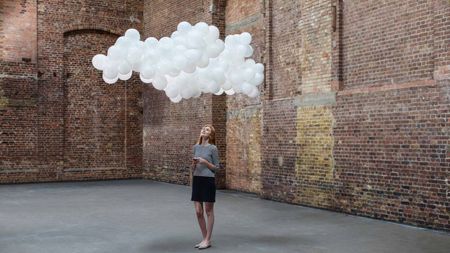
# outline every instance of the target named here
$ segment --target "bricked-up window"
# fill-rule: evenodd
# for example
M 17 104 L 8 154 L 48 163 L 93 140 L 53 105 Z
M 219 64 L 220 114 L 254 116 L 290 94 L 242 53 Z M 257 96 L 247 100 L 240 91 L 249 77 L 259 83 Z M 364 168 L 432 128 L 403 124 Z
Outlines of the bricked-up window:
M 36 62 L 37 34 L 37 15 L 36 0 L 0 0 L 0 61 L 19 62 Z

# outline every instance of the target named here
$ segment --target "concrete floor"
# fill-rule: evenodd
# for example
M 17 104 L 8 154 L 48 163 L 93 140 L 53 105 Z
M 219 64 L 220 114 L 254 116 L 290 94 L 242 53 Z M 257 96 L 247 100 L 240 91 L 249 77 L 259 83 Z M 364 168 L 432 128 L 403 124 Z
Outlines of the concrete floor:
M 5 185 L 0 185 L 0 253 L 81 253 L 106 252 L 110 253 L 155 252 L 199 252 L 192 247 L 201 239 L 190 197 L 190 187 L 143 180 L 115 181 Z M 450 252 L 450 233 L 428 230 L 365 218 L 259 199 L 253 195 L 220 190 L 217 194 L 216 213 L 216 224 L 213 236 L 213 247 L 202 252 L 266 252 L 345 253 L 386 252 L 399 253 L 403 252 L 412 253 Z

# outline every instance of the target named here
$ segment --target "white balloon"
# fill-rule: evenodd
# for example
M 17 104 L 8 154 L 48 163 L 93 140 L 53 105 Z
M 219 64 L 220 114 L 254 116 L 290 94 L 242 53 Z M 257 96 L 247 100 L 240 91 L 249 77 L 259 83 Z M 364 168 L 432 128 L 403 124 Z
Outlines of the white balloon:
M 193 93 L 190 87 L 188 86 L 186 87 L 181 87 L 180 94 L 183 99 L 188 99 L 192 97 Z
M 193 97 L 196 98 L 200 97 L 202 93 L 201 92 L 199 89 L 196 89 L 195 94 L 194 93 Z
M 142 62 L 139 61 L 132 64 L 132 70 L 136 72 L 141 72 L 142 66 Z
M 235 84 L 239 84 L 239 85 L 244 81 L 244 77 L 243 77 L 242 73 L 238 72 L 240 71 L 235 70 L 233 72 L 232 70 L 229 74 L 230 81 Z
M 242 85 L 240 84 L 234 84 L 233 82 L 232 88 L 236 93 L 240 93 L 244 92 L 242 90 Z
M 255 75 L 255 70 L 252 68 L 245 68 L 242 73 L 245 81 L 249 81 L 253 79 Z
M 225 90 L 225 93 L 228 95 L 234 95 L 235 93 L 236 92 L 232 89 L 228 89 L 230 90 Z
M 118 77 L 118 71 L 117 66 L 113 63 L 109 63 L 104 70 L 103 75 L 108 79 L 114 79 Z
M 159 47 L 164 50 L 169 51 L 173 49 L 174 45 L 174 43 L 172 39 L 168 37 L 164 37 L 159 40 Z
M 221 40 L 216 40 L 215 42 L 207 46 L 206 51 L 210 58 L 215 58 L 221 54 L 224 49 L 225 45 L 224 44 Z
M 176 68 L 172 65 L 171 64 L 171 68 L 169 70 L 168 75 L 172 77 L 176 77 L 180 74 L 181 70 Z
M 130 69 L 130 72 L 126 74 L 123 75 L 119 73 L 118 78 L 121 80 L 128 80 L 130 79 L 132 75 L 132 71 Z
M 157 47 L 159 42 L 158 41 L 157 39 L 153 37 L 150 37 L 146 39 L 144 43 L 145 43 L 146 47 L 151 48 L 155 48 Z
M 209 92 L 208 85 L 208 80 L 199 80 L 197 84 L 200 91 L 203 92 Z
M 242 43 L 247 45 L 251 43 L 252 37 L 248 32 L 243 32 L 245 33 L 241 33 L 240 38 L 240 39 Z
M 253 65 L 256 65 L 256 62 L 252 59 L 246 59 L 245 62 L 246 66 L 249 67 L 253 67 Z
M 184 51 L 186 50 L 187 40 L 184 36 L 181 36 L 173 38 L 173 41 L 175 45 L 175 47 L 180 46 L 180 45 L 184 47 L 183 50 Z
M 192 49 L 188 49 L 185 53 L 186 58 L 187 58 L 190 63 L 196 63 L 200 60 L 202 56 L 202 52 L 200 50 Z
M 196 66 L 194 65 L 189 65 L 189 64 L 182 70 L 185 72 L 190 74 L 195 72 L 196 70 Z
M 238 43 L 239 39 L 238 39 L 237 35 L 230 35 L 226 36 L 225 40 L 225 44 L 228 46 L 233 46 Z
M 213 81 L 210 81 L 207 85 L 207 91 L 211 93 L 217 93 L 219 92 L 221 88 L 220 85 Z
M 209 62 L 209 58 L 207 54 L 203 54 L 200 60 L 197 65 L 198 65 L 199 68 L 204 68 L 208 66 Z
M 169 98 L 173 98 L 179 95 L 178 88 L 175 84 L 171 83 L 169 84 L 168 84 L 164 90 L 166 94 Z
M 155 88 L 155 89 L 160 90 L 164 90 L 166 88 L 167 84 L 168 83 L 166 78 L 164 76 L 160 75 L 156 75 L 153 79 L 152 83 Z
M 220 68 L 213 68 L 211 72 L 212 77 L 219 85 L 223 85 L 224 84 L 226 80 L 225 76 L 223 72 Z
M 158 64 L 158 69 L 159 73 L 164 74 L 166 74 L 170 72 L 171 68 L 171 62 L 170 62 L 167 60 L 161 60 Z
M 196 24 L 195 23 L 194 29 L 198 30 L 199 31 L 204 35 L 207 35 L 209 32 L 209 28 L 208 24 L 207 24 L 204 22 L 200 22 Z
M 182 99 L 182 98 L 179 94 L 178 96 L 174 98 L 170 98 L 170 99 L 173 103 L 177 103 L 181 101 Z
M 143 76 L 141 72 L 140 74 L 140 78 L 142 82 L 147 83 L 151 83 L 152 81 L 152 79 L 148 79 Z
M 263 73 L 264 71 L 264 65 L 260 63 L 256 63 L 258 64 L 255 64 L 255 66 L 257 73 Z
M 182 33 L 178 31 L 174 31 L 171 35 L 170 37 L 173 39 L 177 38 L 178 37 L 182 36 Z
M 184 54 L 187 50 L 187 48 L 182 44 L 176 44 L 173 50 L 173 54 L 176 55 L 184 55 Z
M 108 55 L 112 60 L 121 60 L 123 57 L 125 53 L 126 52 L 119 47 L 117 46 L 111 46 L 108 50 L 107 56 Z
M 109 84 L 113 84 L 113 83 L 117 82 L 118 78 L 119 77 L 111 78 L 106 77 L 104 73 L 103 73 L 102 77 L 105 82 Z
M 244 56 L 247 57 L 251 57 L 254 51 L 252 47 L 249 45 L 246 47 L 246 51 Z
M 247 51 L 247 47 L 244 45 L 238 45 L 235 50 L 235 53 L 237 57 L 242 58 L 240 57 L 245 57 L 245 55 Z
M 222 89 L 224 89 L 226 91 L 232 89 L 232 83 L 227 80 L 228 81 L 224 81 L 226 82 L 222 85 Z
M 255 87 L 250 84 L 246 82 L 244 82 L 241 87 L 242 87 L 242 91 L 243 93 L 248 95 L 252 91 L 252 87 Z
M 142 56 L 142 52 L 139 48 L 135 47 L 133 47 L 128 50 L 127 58 L 126 56 L 127 61 L 128 61 L 133 64 L 139 60 L 140 60 L 141 56 Z
M 135 42 L 134 45 L 135 47 L 139 48 L 140 51 L 145 50 L 146 44 L 145 46 L 145 42 L 139 40 Z
M 224 91 L 221 87 L 220 90 L 217 92 L 213 94 L 215 95 L 221 95 L 225 92 Z
M 258 89 L 254 86 L 252 86 L 252 91 L 248 94 L 247 95 L 252 98 L 254 98 L 258 96 L 259 96 L 260 93 Z
M 213 42 L 219 39 L 220 33 L 219 29 L 215 26 L 209 26 L 209 30 L 208 34 L 205 38 L 205 41 L 209 42 Z
M 105 55 L 101 54 L 96 54 L 92 59 L 92 63 L 94 67 L 98 70 L 103 70 L 104 67 L 107 60 L 107 57 Z
M 132 43 L 132 41 L 127 37 L 122 36 L 120 37 L 116 40 L 115 45 L 121 48 L 126 49 L 130 47 Z
M 191 28 L 192 30 L 192 25 L 189 23 L 185 21 L 184 21 L 180 23 L 179 23 L 177 27 L 177 30 L 181 32 L 188 32 Z
M 206 47 L 206 44 L 202 37 L 203 37 L 202 33 L 196 30 L 192 30 L 188 33 L 187 40 L 187 46 L 188 48 L 199 49 Z
M 253 79 L 249 81 L 252 84 L 256 86 L 257 86 L 263 83 L 264 79 L 264 75 L 260 73 L 256 73 Z
M 133 40 L 140 40 L 140 34 L 136 29 L 130 28 L 132 29 L 128 29 L 125 33 L 125 37 L 127 37 Z
M 126 61 L 123 61 L 119 64 L 118 69 L 119 74 L 123 75 L 127 75 L 130 71 L 131 73 L 132 68 L 130 64 Z
M 158 63 L 162 57 L 162 56 L 159 50 L 152 48 L 153 49 L 148 49 L 144 55 L 145 62 L 146 61 L 148 61 L 154 64 Z
M 141 71 L 142 76 L 146 79 L 151 79 L 155 76 L 156 72 L 156 70 L 154 66 L 148 64 L 146 65 L 142 68 L 142 73 Z
M 173 65 L 176 69 L 181 70 L 185 68 L 188 63 L 188 59 L 183 55 L 176 55 L 173 59 Z

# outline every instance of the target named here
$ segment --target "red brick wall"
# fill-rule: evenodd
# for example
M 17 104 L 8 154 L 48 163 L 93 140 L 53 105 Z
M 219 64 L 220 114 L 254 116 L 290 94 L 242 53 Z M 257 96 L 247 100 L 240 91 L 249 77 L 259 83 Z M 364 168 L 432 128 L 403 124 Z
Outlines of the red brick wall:
M 162 181 L 189 184 L 189 171 L 192 155 L 192 147 L 195 143 L 199 135 L 201 127 L 206 124 L 213 124 L 217 132 L 216 140 L 222 164 L 224 164 L 226 155 L 225 128 L 225 108 L 224 97 L 213 97 L 209 95 L 203 95 L 198 99 L 183 100 L 177 104 L 170 102 L 163 92 L 155 90 L 150 84 L 144 91 L 144 178 L 156 179 Z M 144 17 L 145 37 L 155 37 L 159 39 L 164 36 L 168 36 L 177 29 L 178 22 L 187 21 L 193 24 L 201 21 L 214 24 L 223 30 L 223 21 L 219 10 L 223 8 L 223 1 L 214 1 L 213 7 L 209 1 L 144 1 Z M 220 187 L 224 187 L 224 171 L 217 178 Z
M 434 1 L 407 1 L 346 1 L 343 6 L 343 35 L 342 39 L 343 53 L 343 77 L 346 87 L 351 87 L 381 83 L 398 83 L 421 79 L 428 79 L 432 78 L 434 51 L 433 45 L 434 23 Z
M 268 32 L 272 38 L 269 50 L 272 52 L 272 64 L 273 70 L 271 74 L 272 82 L 267 85 L 269 88 L 268 93 L 269 99 L 280 99 L 292 97 L 301 93 L 300 88 L 302 80 L 302 56 L 300 55 L 302 42 L 303 38 L 300 35 L 299 23 L 301 16 L 300 10 L 302 2 L 294 0 L 287 1 L 283 0 L 276 0 L 270 2 L 270 13 L 265 14 L 271 16 L 271 28 Z
M 227 184 L 229 188 L 260 193 L 262 197 L 306 205 L 321 207 L 362 215 L 440 229 L 449 229 L 447 208 L 448 204 L 448 142 L 449 134 L 446 130 L 449 98 L 449 44 L 449 5 L 444 1 L 408 2 L 398 9 L 396 0 L 382 3 L 330 1 L 305 1 L 301 2 L 271 1 L 264 6 L 265 39 L 261 46 L 265 48 L 262 61 L 266 63 L 266 87 L 262 101 L 253 103 L 242 97 L 228 98 L 227 139 Z M 241 25 L 253 33 L 258 26 L 246 19 L 261 3 L 251 0 L 244 4 L 228 0 L 226 10 L 226 29 L 229 34 Z M 258 116 L 258 107 L 262 105 L 262 134 L 260 142 L 262 169 L 259 174 L 260 192 L 254 188 L 253 159 L 248 154 L 259 149 L 254 141 L 259 132 L 252 124 Z M 336 6 L 334 17 L 332 5 Z M 336 95 L 332 90 L 341 90 Z
M 33 40 L 28 33 L 37 34 L 38 40 L 36 63 L 17 63 L 10 59 L 3 59 L 0 63 L 2 71 L 0 95 L 0 115 L 2 138 L 0 182 L 28 182 L 140 177 L 142 172 L 142 108 L 140 104 L 141 86 L 136 80 L 127 82 L 119 81 L 115 86 L 107 85 L 102 81 L 100 73 L 91 67 L 92 56 L 101 52 L 105 53 L 107 48 L 119 34 L 123 34 L 129 27 L 139 28 L 142 20 L 141 1 L 106 1 L 47 1 L 38 3 L 35 29 L 26 33 L 17 33 L 17 41 Z M 23 15 L 12 21 L 10 31 L 21 31 L 27 29 L 27 24 L 31 22 L 29 15 Z M 21 6 L 23 1 L 7 1 L 10 6 Z M 8 15 L 15 12 L 8 11 Z
M 36 0 L 2 0 L 0 3 L 0 28 L 0 61 L 21 62 L 23 57 L 33 62 L 36 62 L 36 57 L 37 35 L 36 31 L 37 21 L 37 7 Z
M 249 98 L 244 95 L 239 94 L 234 96 L 227 96 L 227 120 L 226 124 L 227 134 L 227 179 L 226 183 L 228 188 L 249 192 L 260 193 L 261 189 L 261 138 L 262 134 L 261 103 L 261 98 Z M 253 59 L 258 62 L 262 62 L 265 48 L 264 17 L 264 5 L 260 0 L 244 1 L 229 0 L 226 5 L 225 12 L 225 19 L 226 35 L 247 32 L 252 33 L 252 42 L 251 44 L 254 49 Z M 264 92 L 262 84 L 259 91 Z
M 448 174 L 450 166 L 448 155 L 448 146 L 449 84 L 448 65 L 450 58 L 448 47 L 450 36 L 449 24 L 450 18 L 450 4 L 443 1 L 386 1 L 382 3 L 374 2 L 344 2 L 343 9 L 342 61 L 343 75 L 343 90 L 338 93 L 337 104 L 332 110 L 336 120 L 334 130 L 335 146 L 334 150 L 337 209 L 347 212 L 422 226 L 449 230 L 448 199 Z

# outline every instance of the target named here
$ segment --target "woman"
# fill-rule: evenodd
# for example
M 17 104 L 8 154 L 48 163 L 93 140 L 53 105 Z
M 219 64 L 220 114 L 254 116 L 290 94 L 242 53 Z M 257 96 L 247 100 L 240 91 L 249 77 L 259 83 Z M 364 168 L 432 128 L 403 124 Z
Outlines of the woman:
M 192 163 L 193 172 L 192 195 L 191 200 L 194 201 L 195 209 L 199 225 L 202 233 L 203 239 L 199 244 L 195 245 L 196 248 L 201 249 L 205 249 L 211 247 L 211 238 L 214 222 L 214 206 L 216 189 L 215 182 L 215 173 L 219 168 L 219 159 L 217 147 L 215 145 L 215 129 L 210 125 L 205 125 L 202 129 L 198 140 L 196 144 L 193 148 L 194 157 Z M 206 213 L 207 219 L 207 224 L 205 221 L 204 213 Z

